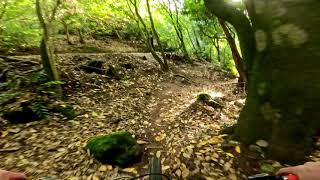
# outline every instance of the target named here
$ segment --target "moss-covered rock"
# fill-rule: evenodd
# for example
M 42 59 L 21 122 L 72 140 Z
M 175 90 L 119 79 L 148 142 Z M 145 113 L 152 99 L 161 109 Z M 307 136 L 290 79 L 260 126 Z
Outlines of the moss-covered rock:
M 222 99 L 215 97 L 217 98 L 212 98 L 209 94 L 203 93 L 202 93 L 197 96 L 197 101 L 205 104 L 214 108 L 222 108 L 226 105 L 225 104 Z
M 71 105 L 61 104 L 57 104 L 53 106 L 52 111 L 58 113 L 62 114 L 64 116 L 69 120 L 73 119 L 78 115 L 74 109 Z
M 139 161 L 141 157 L 142 153 L 141 149 L 136 140 L 132 136 L 129 132 L 123 131 L 119 131 L 107 135 L 103 135 L 97 136 L 92 138 L 87 142 L 86 149 L 89 149 L 90 153 L 99 161 L 103 163 L 106 163 L 114 165 L 118 165 L 122 167 L 126 167 L 130 165 Z
M 202 94 L 197 95 L 197 101 L 204 102 L 210 101 L 212 99 L 210 95 L 205 93 L 200 93 Z

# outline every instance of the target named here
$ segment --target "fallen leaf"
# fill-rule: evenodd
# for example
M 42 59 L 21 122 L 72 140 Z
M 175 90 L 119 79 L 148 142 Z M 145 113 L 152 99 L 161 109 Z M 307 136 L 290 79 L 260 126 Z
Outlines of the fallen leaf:
M 98 117 L 98 115 L 94 110 L 92 113 L 93 118 L 94 117 Z
M 137 140 L 137 143 L 141 145 L 143 144 L 147 144 L 148 142 L 141 140 Z
M 134 168 L 124 168 L 126 169 L 121 170 L 125 172 L 137 174 L 138 173 L 136 169 Z
M 216 179 L 211 177 L 205 176 L 204 176 L 205 180 L 214 180 Z
M 234 155 L 230 153 L 226 153 L 226 155 L 231 157 L 234 158 Z
M 215 144 L 219 144 L 217 143 L 221 142 L 221 138 L 214 136 L 216 137 L 213 137 L 208 141 L 209 143 L 214 145 Z
M 207 142 L 209 141 L 201 141 L 197 146 L 197 147 L 201 147 L 209 143 Z
M 162 171 L 166 171 L 166 170 L 170 169 L 170 166 L 162 166 Z
M 236 152 L 240 154 L 241 152 L 240 146 L 236 146 L 235 149 Z
M 261 147 L 265 147 L 264 148 L 269 146 L 268 142 L 264 140 L 259 140 L 255 143 L 259 146 Z
M 156 153 L 156 157 L 159 158 L 160 158 L 161 154 L 161 151 L 157 151 Z
M 7 136 L 9 133 L 8 131 L 3 131 L 2 130 L 1 135 L 2 138 Z
M 99 166 L 101 167 L 97 170 L 103 172 L 107 171 L 107 166 L 103 165 L 101 166 Z
M 229 171 L 231 167 L 231 163 L 227 162 L 226 162 L 223 167 L 223 168 L 225 171 Z
M 182 172 L 181 171 L 179 168 L 178 170 L 176 170 L 175 174 L 179 177 L 180 177 Z
M 111 171 L 113 169 L 112 165 L 107 165 L 107 170 Z
M 95 174 L 92 178 L 92 180 L 99 180 L 101 179 L 97 176 Z
M 8 131 L 12 133 L 17 133 L 21 131 L 21 129 L 20 128 L 17 128 L 13 129 L 9 129 Z
M 185 179 L 188 175 L 189 177 L 190 172 L 188 168 L 184 168 L 186 169 L 183 169 L 182 174 L 181 174 L 183 179 Z
M 160 135 L 155 137 L 155 140 L 158 142 L 163 140 L 166 136 L 166 134 L 160 134 Z
M 29 131 L 29 132 L 34 133 L 38 132 L 34 129 L 32 127 Z

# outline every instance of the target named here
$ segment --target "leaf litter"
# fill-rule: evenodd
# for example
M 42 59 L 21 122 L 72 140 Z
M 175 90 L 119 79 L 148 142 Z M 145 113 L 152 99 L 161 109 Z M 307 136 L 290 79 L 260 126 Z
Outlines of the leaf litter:
M 242 153 L 239 145 L 235 145 L 232 150 L 226 152 L 223 148 L 224 136 L 217 133 L 224 127 L 234 124 L 244 103 L 245 94 L 236 92 L 235 79 L 228 78 L 225 74 L 214 68 L 208 63 L 196 61 L 193 65 L 170 62 L 171 71 L 167 73 L 160 72 L 155 61 L 149 53 L 124 53 L 122 54 L 64 54 L 58 55 L 59 64 L 63 78 L 66 82 L 65 89 L 66 95 L 64 100 L 72 105 L 81 114 L 73 120 L 67 121 L 57 114 L 46 120 L 14 125 L 5 123 L 1 128 L 0 149 L 4 151 L 0 153 L 1 168 L 25 172 L 32 179 L 48 178 L 55 179 L 112 179 L 117 177 L 128 176 L 132 177 L 148 172 L 148 159 L 153 155 L 161 157 L 163 171 L 174 179 L 229 179 L 244 178 L 243 172 L 234 166 L 235 156 Z M 145 150 L 142 162 L 124 169 L 100 163 L 90 157 L 83 148 L 88 138 L 96 135 L 109 133 L 118 130 L 126 130 L 132 133 Z M 120 80 L 113 79 L 105 75 L 89 74 L 75 69 L 76 65 L 84 63 L 82 56 L 92 59 L 98 59 L 104 61 L 104 66 L 112 65 L 122 75 Z M 196 96 L 204 92 L 219 97 L 226 105 L 222 108 L 215 108 L 196 102 Z M 125 68 L 124 64 L 130 64 L 130 68 Z M 29 58 L 40 58 L 37 56 Z

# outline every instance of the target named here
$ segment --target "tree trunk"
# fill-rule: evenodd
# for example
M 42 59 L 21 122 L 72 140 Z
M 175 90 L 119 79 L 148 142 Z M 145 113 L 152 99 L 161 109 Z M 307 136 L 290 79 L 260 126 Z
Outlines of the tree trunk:
M 284 160 L 300 160 L 304 158 L 303 155 L 311 150 L 312 142 L 312 137 L 318 133 L 320 129 L 320 124 L 318 121 L 320 114 L 318 107 L 320 106 L 320 78 L 319 64 L 320 54 L 320 48 L 319 44 L 320 40 L 320 18 L 318 14 L 320 7 L 320 3 L 316 0 L 309 0 L 307 1 L 291 1 L 285 4 L 278 1 L 262 4 L 257 7 L 253 23 L 256 29 L 257 53 L 250 85 L 246 105 L 241 114 L 239 121 L 237 133 L 246 142 L 251 142 L 260 139 L 264 139 L 269 140 L 271 144 L 270 151 L 274 157 Z M 285 12 L 278 14 L 274 14 L 274 11 L 281 12 L 284 8 Z M 287 22 L 284 24 L 276 23 L 276 21 L 283 22 Z M 271 18 L 276 18 L 271 21 Z
M 186 28 L 186 32 L 187 31 L 190 42 L 191 45 L 198 59 L 200 59 L 200 57 L 197 49 L 193 41 L 193 39 L 190 32 L 188 28 Z
M 240 87 L 244 87 L 247 81 L 247 74 L 245 71 L 243 63 L 243 59 L 241 57 L 239 52 L 238 51 L 237 46 L 235 42 L 235 40 L 230 33 L 224 20 L 220 19 L 218 19 L 219 23 L 221 26 L 226 36 L 227 41 L 231 50 L 234 62 L 236 66 L 237 70 L 239 74 L 239 78 L 238 82 Z
M 179 11 L 177 6 L 176 1 L 174 1 L 175 11 L 175 16 L 173 13 L 171 9 L 172 8 L 170 0 L 168 0 L 168 5 L 163 5 L 165 10 L 167 11 L 169 18 L 170 16 L 171 23 L 173 26 L 177 36 L 180 42 L 180 47 L 182 50 L 183 54 L 186 59 L 186 60 L 188 63 L 192 63 L 192 60 L 189 55 L 187 49 L 185 42 L 185 40 L 183 32 L 183 28 L 180 22 L 179 17 Z
M 152 47 L 152 45 L 150 39 L 149 40 L 150 35 L 146 25 L 139 12 L 138 6 L 137 4 L 137 0 L 128 0 L 134 7 L 134 12 L 136 16 L 138 21 L 142 24 L 142 31 L 141 31 L 143 36 L 144 36 L 145 41 L 149 50 L 158 63 L 159 63 L 161 70 L 166 71 L 168 71 L 168 65 L 165 65 L 165 64 L 159 56 Z
M 62 23 L 64 27 L 65 35 L 66 33 L 67 43 L 70 45 L 72 45 L 72 43 L 70 39 L 69 26 L 66 22 L 62 22 Z
M 40 24 L 43 30 L 42 37 L 40 45 L 40 52 L 43 65 L 43 66 L 48 77 L 50 81 L 60 81 L 60 77 L 56 66 L 54 54 L 53 50 L 51 37 L 52 35 L 52 26 L 51 22 L 46 22 L 43 16 L 41 7 L 40 2 L 40 0 L 36 0 L 36 9 L 38 18 L 40 22 Z M 57 85 L 56 88 L 57 95 L 61 96 L 62 94 L 62 89 L 60 85 Z
M 149 2 L 149 0 L 146 0 L 147 4 L 147 8 L 149 16 L 149 18 L 153 35 L 155 38 L 158 44 L 162 58 L 163 58 L 164 68 L 164 69 L 166 72 L 169 68 L 166 57 L 164 51 L 164 49 L 160 40 L 160 38 L 158 34 L 154 25 L 152 14 Z
M 320 113 L 319 109 L 320 105 L 320 78 L 319 64 L 320 54 L 320 19 L 318 11 L 320 8 L 320 4 L 318 0 L 313 0 L 297 1 L 299 0 L 285 1 L 271 0 L 258 3 L 256 1 L 250 2 L 255 8 L 250 14 L 253 29 L 255 33 L 256 49 L 251 71 L 250 82 L 248 88 L 248 94 L 245 107 L 242 111 L 237 125 L 236 132 L 242 142 L 249 144 L 261 139 L 267 140 L 270 145 L 268 149 L 270 155 L 277 160 L 288 162 L 298 162 L 304 160 L 306 154 L 310 153 L 312 146 L 312 138 L 320 132 L 320 124 L 318 120 Z M 206 4 L 213 13 L 214 7 L 212 3 L 216 4 L 218 0 L 206 0 Z M 219 3 L 224 3 L 219 0 Z
M 221 52 L 220 47 L 219 38 L 214 38 L 213 40 L 213 44 L 217 52 L 217 58 L 219 63 L 221 63 Z
M 83 36 L 81 29 L 82 28 L 77 28 L 78 35 L 79 37 L 79 41 L 81 44 L 85 44 L 86 43 Z

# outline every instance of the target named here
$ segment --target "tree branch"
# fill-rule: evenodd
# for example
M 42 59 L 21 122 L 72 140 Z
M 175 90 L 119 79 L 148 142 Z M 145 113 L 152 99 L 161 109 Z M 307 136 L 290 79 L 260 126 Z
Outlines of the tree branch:
M 243 58 L 246 64 L 246 69 L 249 73 L 251 71 L 256 50 L 254 33 L 253 29 L 249 20 L 243 13 L 239 11 L 234 7 L 224 2 L 224 0 L 205 0 L 205 4 L 208 10 L 215 15 L 220 18 L 228 22 L 233 25 L 237 32 L 239 38 L 241 51 L 242 53 Z
M 57 12 L 58 8 L 61 4 L 61 0 L 57 0 L 57 1 L 56 5 L 55 5 L 53 10 L 49 21 L 51 22 L 55 20 L 55 16 Z

